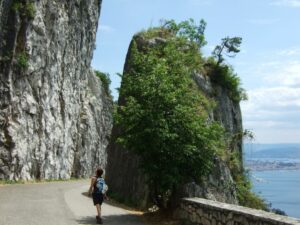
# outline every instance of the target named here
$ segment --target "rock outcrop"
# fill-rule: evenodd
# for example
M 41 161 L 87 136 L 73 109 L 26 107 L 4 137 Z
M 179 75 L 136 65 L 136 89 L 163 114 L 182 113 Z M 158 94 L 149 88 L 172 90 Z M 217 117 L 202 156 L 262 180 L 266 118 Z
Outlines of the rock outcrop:
M 112 191 L 116 193 L 125 200 L 134 202 L 142 208 L 145 208 L 149 202 L 149 189 L 146 184 L 145 179 L 142 172 L 139 168 L 139 158 L 135 155 L 117 144 L 115 140 L 121 130 L 115 125 L 113 129 L 111 141 L 109 145 L 108 152 L 107 179 Z M 242 155 L 242 137 L 235 134 L 242 133 L 242 118 L 239 103 L 233 101 L 230 98 L 225 87 L 215 83 L 207 76 L 199 74 L 195 74 L 194 79 L 201 91 L 209 98 L 216 102 L 216 107 L 212 112 L 208 112 L 211 120 L 217 121 L 223 125 L 229 136 L 238 136 L 233 142 L 230 151 L 240 153 L 237 155 Z M 233 181 L 230 170 L 226 164 L 220 158 L 215 158 L 215 165 L 210 174 L 201 185 L 192 182 L 181 187 L 178 193 L 178 197 L 202 197 L 229 203 L 238 204 Z M 159 37 L 149 39 L 145 38 L 141 35 L 136 35 L 133 40 L 136 42 L 138 49 L 142 49 L 144 45 L 150 46 L 162 43 L 166 41 Z M 132 42 L 129 48 L 124 69 L 124 74 L 128 74 L 130 67 Z M 118 104 L 120 105 L 124 104 L 124 96 L 120 96 Z
M 90 66 L 94 48 L 97 28 L 101 5 L 101 0 L 37 0 L 33 1 L 21 0 L 0 0 L 0 7 L 0 149 L 0 179 L 42 179 L 80 177 L 91 175 L 96 166 L 106 166 L 106 148 L 112 125 L 112 101 L 110 95 L 105 92 L 100 80 L 95 75 Z

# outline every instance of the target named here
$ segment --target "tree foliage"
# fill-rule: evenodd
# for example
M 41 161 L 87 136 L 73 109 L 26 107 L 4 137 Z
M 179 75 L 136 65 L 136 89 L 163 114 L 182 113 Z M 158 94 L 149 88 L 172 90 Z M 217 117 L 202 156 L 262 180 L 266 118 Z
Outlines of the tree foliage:
M 233 177 L 236 185 L 237 197 L 239 201 L 239 204 L 246 207 L 254 208 L 263 210 L 268 211 L 270 210 L 266 201 L 252 191 L 252 183 L 249 177 L 249 172 L 245 171 L 244 172 L 243 174 L 233 174 Z
M 192 78 L 192 75 L 198 72 L 211 77 L 211 81 L 219 84 L 228 90 L 229 97 L 234 101 L 238 102 L 246 98 L 244 90 L 240 87 L 241 83 L 231 66 L 223 63 L 224 50 L 228 56 L 234 56 L 239 50 L 240 38 L 235 39 L 225 38 L 220 46 L 215 51 L 214 56 L 207 59 L 201 57 L 200 48 L 206 44 L 204 34 L 206 23 L 202 20 L 196 25 L 193 19 L 176 24 L 174 20 L 164 21 L 161 27 L 151 28 L 146 32 L 140 33 L 133 42 L 130 49 L 129 57 L 125 72 L 122 76 L 122 82 L 120 93 L 122 104 L 117 107 L 115 114 L 115 122 L 122 131 L 117 140 L 124 148 L 138 155 L 141 160 L 140 165 L 146 176 L 155 201 L 161 205 L 173 192 L 179 185 L 193 180 L 199 182 L 203 176 L 207 175 L 213 163 L 214 157 L 225 149 L 224 130 L 219 124 L 208 120 L 207 112 L 212 111 L 214 103 L 203 95 Z M 236 181 L 240 188 L 239 196 L 242 203 L 251 200 L 256 201 L 255 196 L 249 190 L 248 180 L 241 174 L 241 170 L 237 170 Z M 232 166 L 239 165 L 238 158 L 233 157 Z M 249 191 L 248 196 L 242 195 L 244 190 Z M 157 36 L 164 39 L 155 39 Z
M 110 86 L 111 82 L 110 77 L 108 73 L 104 73 L 96 70 L 94 71 L 96 76 L 101 80 L 104 90 L 105 90 L 106 94 L 110 95 L 111 94 L 109 86 Z
M 183 21 L 177 24 L 174 20 L 168 20 L 162 21 L 162 27 L 167 29 L 171 31 L 174 35 L 178 35 L 178 36 L 187 38 L 190 42 L 196 43 L 199 49 L 207 44 L 204 33 L 207 24 L 202 18 L 200 21 L 198 25 L 197 25 L 193 19 L 188 19 L 190 20 Z
M 241 86 L 241 81 L 237 74 L 235 73 L 233 68 L 229 65 L 225 64 L 220 64 L 216 62 L 214 58 L 209 58 L 206 63 L 205 66 L 205 70 L 208 76 L 210 76 L 210 77 L 213 82 L 218 84 L 227 89 L 228 93 L 228 96 L 235 102 L 239 102 L 248 98 L 246 92 Z
M 267 202 L 258 195 L 252 191 L 253 184 L 250 178 L 251 175 L 249 170 L 245 170 L 241 165 L 241 157 L 240 153 L 236 152 L 225 151 L 226 158 L 227 164 L 231 172 L 232 177 L 234 181 L 238 201 L 240 205 L 247 207 L 269 211 L 271 209 Z M 249 131 L 246 131 L 241 133 L 241 135 L 248 132 Z
M 200 68 L 201 59 L 197 47 L 190 45 L 186 39 L 179 38 L 148 48 L 139 49 L 134 41 L 131 47 L 130 69 L 123 76 L 120 93 L 125 99 L 124 105 L 119 106 L 114 119 L 123 132 L 117 140 L 121 145 L 140 156 L 142 168 L 148 178 L 148 183 L 158 204 L 160 195 L 165 200 L 177 186 L 187 181 L 194 180 L 199 181 L 203 175 L 208 173 L 213 163 L 212 161 L 216 152 L 222 145 L 222 138 L 223 130 L 218 124 L 207 121 L 207 110 L 212 106 L 209 102 L 199 91 L 191 77 L 192 72 Z
M 22 17 L 26 17 L 31 20 L 35 17 L 36 11 L 35 7 L 33 3 L 34 2 L 22 1 L 18 0 L 14 0 L 12 6 L 12 10 L 15 12 L 19 12 Z
M 17 56 L 17 66 L 22 69 L 27 69 L 29 65 L 28 62 L 28 57 L 26 52 L 25 51 L 20 53 Z
M 225 37 L 224 39 L 223 37 L 221 44 L 216 46 L 212 53 L 212 56 L 217 60 L 217 64 L 221 64 L 224 60 L 224 58 L 223 54 L 224 54 L 229 57 L 235 57 L 238 52 L 240 52 L 240 48 L 239 50 L 242 40 L 242 38 L 240 37 L 235 37 L 229 38 L 231 37 Z

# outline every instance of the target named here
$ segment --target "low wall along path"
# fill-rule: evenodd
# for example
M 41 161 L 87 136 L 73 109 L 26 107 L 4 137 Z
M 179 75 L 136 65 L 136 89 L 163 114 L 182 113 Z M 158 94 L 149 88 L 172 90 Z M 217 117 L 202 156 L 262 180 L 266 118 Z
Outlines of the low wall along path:
M 179 211 L 177 214 L 184 222 L 185 225 L 300 225 L 300 220 L 293 218 L 278 215 L 260 210 L 257 210 L 235 205 L 227 204 L 210 200 L 198 198 L 187 198 L 182 200 Z

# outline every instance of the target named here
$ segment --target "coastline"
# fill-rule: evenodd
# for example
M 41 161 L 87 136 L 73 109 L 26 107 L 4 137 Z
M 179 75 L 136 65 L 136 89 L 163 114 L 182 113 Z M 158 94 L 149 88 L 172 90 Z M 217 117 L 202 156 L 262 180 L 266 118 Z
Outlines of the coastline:
M 300 170 L 300 163 L 298 162 L 279 161 L 274 161 L 276 160 L 271 161 L 253 160 L 248 160 L 246 161 L 245 162 L 245 168 L 250 170 L 253 171 L 261 171 L 288 170 Z

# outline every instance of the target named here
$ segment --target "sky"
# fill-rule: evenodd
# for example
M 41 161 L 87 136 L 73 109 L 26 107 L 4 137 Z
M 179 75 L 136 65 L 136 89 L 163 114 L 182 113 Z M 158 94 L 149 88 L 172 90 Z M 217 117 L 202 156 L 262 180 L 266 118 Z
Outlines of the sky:
M 112 81 L 111 87 L 113 96 L 116 100 L 118 96 L 116 88 L 120 86 L 120 78 L 115 73 L 122 73 L 128 47 L 133 35 L 141 30 L 158 25 L 161 19 L 173 19 L 178 22 L 192 18 L 196 21 L 203 19 L 207 22 L 205 34 L 208 45 L 201 50 L 208 57 L 213 49 L 224 36 L 239 36 L 243 38 L 243 42 L 241 46 L 241 52 L 234 58 L 226 61 L 234 66 L 236 72 L 241 79 L 243 88 L 247 91 L 249 100 L 241 103 L 244 129 L 251 130 L 255 135 L 255 143 L 300 143 L 300 31 L 299 27 L 300 17 L 300 0 L 160 0 L 103 0 L 97 36 L 96 47 L 92 64 L 93 68 L 109 73 Z

